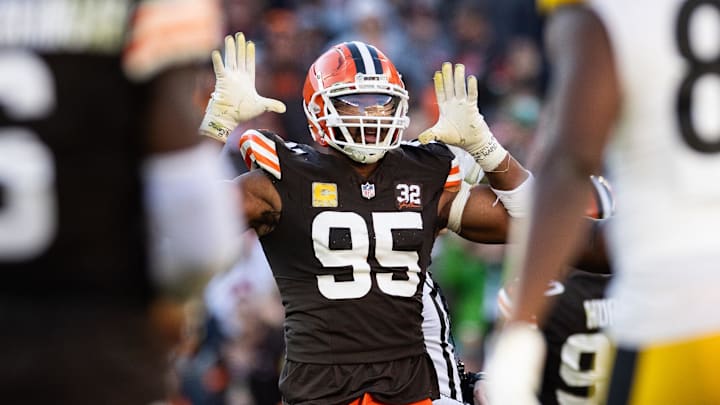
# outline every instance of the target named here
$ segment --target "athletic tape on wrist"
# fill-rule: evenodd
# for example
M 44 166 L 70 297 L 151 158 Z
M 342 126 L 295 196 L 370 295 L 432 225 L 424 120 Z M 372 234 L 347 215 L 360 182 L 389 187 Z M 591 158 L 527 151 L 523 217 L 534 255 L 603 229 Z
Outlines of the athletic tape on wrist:
M 223 120 L 207 112 L 200 126 L 199 131 L 200 134 L 217 140 L 223 143 L 226 142 L 228 137 L 234 128 L 234 126 L 231 127 L 232 122 L 222 122 L 228 120 Z
M 477 184 L 484 176 L 484 172 L 480 166 L 476 164 L 474 164 L 474 165 L 468 172 L 464 180 L 470 184 Z
M 517 188 L 510 190 L 498 190 L 491 187 L 491 190 L 496 194 L 497 198 L 495 205 L 499 201 L 503 203 L 509 215 L 514 218 L 521 218 L 526 217 L 529 211 L 530 200 L 532 193 L 534 178 L 531 172 L 527 171 L 528 176 Z
M 471 186 L 463 180 L 460 185 L 460 190 L 456 195 L 449 212 L 447 228 L 459 234 L 461 230 L 462 215 L 470 195 Z
M 472 155 L 475 160 L 485 172 L 491 172 L 495 170 L 505 158 L 508 152 L 495 138 L 494 136 L 490 136 L 489 140 L 475 149 L 467 151 Z

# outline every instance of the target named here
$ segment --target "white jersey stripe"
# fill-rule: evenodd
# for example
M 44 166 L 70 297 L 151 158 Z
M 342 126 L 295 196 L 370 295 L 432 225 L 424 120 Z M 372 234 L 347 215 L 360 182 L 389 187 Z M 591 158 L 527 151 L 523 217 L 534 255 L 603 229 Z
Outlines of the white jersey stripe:
M 450 340 L 450 324 L 448 312 L 439 289 L 428 273 L 423 289 L 423 322 L 422 326 L 425 342 L 426 350 L 434 365 L 438 379 L 439 392 L 442 396 L 462 403 L 462 397 L 459 374 L 454 350 L 454 346 Z
M 368 48 L 364 43 L 356 41 L 352 41 L 357 47 L 359 51 L 362 58 L 365 69 L 365 73 L 368 75 L 374 75 L 379 73 L 375 71 L 375 67 L 372 56 Z

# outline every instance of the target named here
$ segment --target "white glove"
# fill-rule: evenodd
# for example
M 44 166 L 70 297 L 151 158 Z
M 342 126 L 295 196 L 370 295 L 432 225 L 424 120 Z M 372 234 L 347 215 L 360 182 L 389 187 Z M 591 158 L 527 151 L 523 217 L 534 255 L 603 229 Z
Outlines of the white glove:
M 532 324 L 517 322 L 506 325 L 502 330 L 488 361 L 485 374 L 486 378 L 484 386 L 488 401 L 490 405 L 539 405 L 536 394 L 539 389 L 540 380 L 545 358 L 546 347 L 544 339 L 540 331 Z
M 212 59 L 216 80 L 215 88 L 209 101 L 203 120 L 199 129 L 201 134 L 225 142 L 230 133 L 239 123 L 247 121 L 267 111 L 273 111 L 279 113 L 285 112 L 286 108 L 281 101 L 260 96 L 255 89 L 255 44 L 251 41 L 246 41 L 243 33 L 236 33 L 235 38 L 229 35 L 225 37 L 225 47 L 224 64 L 219 50 L 212 51 Z
M 467 79 L 467 90 L 465 83 L 465 67 L 461 64 L 456 64 L 454 75 L 451 63 L 445 62 L 442 66 L 442 72 L 434 72 L 434 86 L 440 114 L 436 124 L 419 135 L 419 141 L 424 144 L 434 140 L 459 147 L 469 152 L 484 171 L 492 173 L 505 158 L 508 153 L 495 139 L 479 111 L 477 106 L 478 92 L 476 76 L 470 75 Z

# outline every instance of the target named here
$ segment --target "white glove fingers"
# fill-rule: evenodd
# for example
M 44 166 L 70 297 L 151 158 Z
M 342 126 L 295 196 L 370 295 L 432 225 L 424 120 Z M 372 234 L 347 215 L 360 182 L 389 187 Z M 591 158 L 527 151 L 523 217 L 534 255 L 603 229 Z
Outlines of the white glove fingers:
M 246 53 L 245 68 L 248 73 L 250 78 L 250 81 L 253 85 L 255 82 L 255 59 L 256 51 L 254 42 L 249 41 L 247 42 Z
M 445 62 L 442 66 L 442 70 L 443 82 L 445 93 L 445 99 L 448 100 L 453 99 L 455 95 L 454 95 L 453 72 L 452 64 L 449 62 Z
M 245 35 L 241 32 L 235 33 L 235 43 L 237 47 L 238 68 L 241 72 L 247 70 L 247 43 L 250 41 L 245 41 Z
M 470 75 L 467 80 L 468 102 L 473 105 L 477 105 L 478 95 L 478 85 L 476 76 Z
M 278 113 L 283 113 L 286 111 L 286 107 L 284 103 L 278 100 L 269 98 L 261 97 L 261 101 L 265 108 L 265 111 L 272 111 Z
M 462 100 L 467 98 L 467 92 L 465 82 L 465 66 L 462 64 L 456 64 L 454 74 L 454 87 L 455 95 L 457 99 Z
M 224 66 L 222 56 L 219 50 L 214 50 L 211 54 L 212 63 L 216 78 L 222 78 L 224 75 Z
M 247 69 L 247 49 L 249 41 L 245 41 L 245 35 L 241 32 L 235 33 L 235 43 L 237 46 L 238 70 L 239 68 L 241 72 Z
M 433 77 L 434 87 L 435 88 L 436 100 L 440 107 L 441 108 L 446 99 L 443 82 L 443 76 L 440 71 L 436 71 Z
M 233 36 L 229 35 L 225 37 L 225 68 L 231 71 L 237 70 L 236 47 L 235 42 Z

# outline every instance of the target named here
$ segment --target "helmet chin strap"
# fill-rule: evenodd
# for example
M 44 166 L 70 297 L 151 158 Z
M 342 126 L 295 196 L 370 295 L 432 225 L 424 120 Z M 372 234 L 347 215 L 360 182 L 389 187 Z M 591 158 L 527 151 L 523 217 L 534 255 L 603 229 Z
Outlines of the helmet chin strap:
M 338 150 L 342 152 L 355 161 L 362 164 L 371 164 L 376 162 L 380 160 L 385 154 L 388 150 L 372 150 L 372 152 L 353 146 L 347 145 L 343 148 L 333 143 L 331 145 Z
M 362 164 L 371 164 L 376 162 L 383 158 L 388 149 L 365 148 L 359 145 L 347 144 L 341 146 L 336 143 L 333 138 L 324 133 L 323 137 L 324 141 L 330 146 L 346 155 L 352 160 Z M 335 128 L 344 132 L 348 131 L 344 128 Z M 348 138 L 350 134 L 346 134 Z
M 350 149 L 347 153 L 352 159 L 360 163 L 367 164 L 371 164 L 376 162 L 380 160 L 385 154 L 386 150 L 377 151 L 376 153 L 370 154 L 366 152 L 350 147 Z

